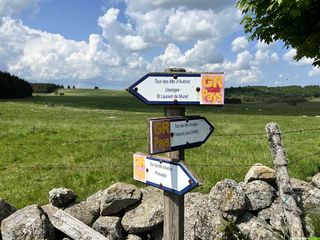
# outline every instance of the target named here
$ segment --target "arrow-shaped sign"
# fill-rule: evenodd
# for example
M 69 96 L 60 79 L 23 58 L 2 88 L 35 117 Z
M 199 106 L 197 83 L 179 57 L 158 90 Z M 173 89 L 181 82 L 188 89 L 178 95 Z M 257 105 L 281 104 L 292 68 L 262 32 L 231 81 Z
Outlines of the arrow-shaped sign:
M 192 189 L 198 186 L 199 182 L 186 167 L 183 163 L 179 162 L 169 161 L 169 159 L 160 157 L 153 157 L 138 153 L 133 155 L 134 167 L 134 179 L 145 183 L 152 186 L 181 195 L 183 195 Z
M 143 77 L 127 89 L 131 93 L 146 104 L 197 104 L 216 105 L 220 105 L 224 103 L 224 73 L 148 73 Z
M 152 154 L 172 151 L 189 148 L 197 147 L 205 143 L 211 134 L 213 132 L 214 128 L 206 118 L 198 116 L 189 116 L 185 117 L 156 118 L 149 119 L 149 153 Z

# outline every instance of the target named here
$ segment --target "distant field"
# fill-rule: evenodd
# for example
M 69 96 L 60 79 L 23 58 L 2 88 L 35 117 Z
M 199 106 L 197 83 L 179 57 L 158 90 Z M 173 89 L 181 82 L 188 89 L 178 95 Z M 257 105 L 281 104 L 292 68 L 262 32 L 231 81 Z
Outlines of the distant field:
M 96 90 L 74 90 L 63 90 L 65 96 L 47 95 L 38 95 L 29 99 L 9 101 L 0 100 L 0 198 L 6 199 L 15 206 L 20 207 L 33 203 L 43 204 L 47 202 L 47 193 L 51 188 L 63 186 L 75 190 L 78 194 L 80 199 L 117 181 L 121 181 L 137 184 L 132 178 L 132 153 L 137 152 L 147 152 L 147 118 L 163 116 L 163 106 L 146 106 L 124 91 Z M 186 162 L 202 181 L 203 185 L 196 191 L 208 192 L 215 183 L 224 178 L 231 178 L 241 181 L 251 165 L 258 162 L 272 166 L 272 162 L 264 129 L 266 123 L 273 121 L 278 123 L 284 133 L 283 136 L 289 160 L 289 168 L 292 176 L 303 179 L 320 171 L 320 102 L 307 102 L 292 106 L 281 104 L 250 104 L 226 105 L 221 108 L 215 107 L 187 107 L 187 115 L 202 115 L 217 127 L 212 137 L 200 148 L 186 150 Z M 290 131 L 314 129 L 310 131 L 292 132 Z

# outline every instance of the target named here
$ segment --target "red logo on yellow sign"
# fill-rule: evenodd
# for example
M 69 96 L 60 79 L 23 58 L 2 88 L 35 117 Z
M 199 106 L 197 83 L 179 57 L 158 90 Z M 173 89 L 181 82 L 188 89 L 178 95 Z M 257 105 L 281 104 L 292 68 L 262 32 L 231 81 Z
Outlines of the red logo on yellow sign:
M 221 72 L 220 74 L 201 74 L 201 99 L 200 104 L 211 104 L 209 105 L 218 104 L 224 104 L 224 76 Z
M 154 152 L 162 152 L 169 151 L 171 148 L 171 136 L 170 120 L 160 120 L 158 121 L 152 121 L 152 132 L 153 130 L 152 143 L 151 141 L 152 147 Z

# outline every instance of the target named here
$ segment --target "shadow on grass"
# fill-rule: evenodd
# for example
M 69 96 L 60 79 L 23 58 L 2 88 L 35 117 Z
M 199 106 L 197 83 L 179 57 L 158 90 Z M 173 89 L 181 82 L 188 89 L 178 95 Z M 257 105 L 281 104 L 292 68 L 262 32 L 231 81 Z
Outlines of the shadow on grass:
M 100 109 L 117 110 L 133 112 L 163 112 L 164 105 L 147 105 L 143 103 L 130 94 L 124 91 L 113 92 L 96 95 L 86 95 L 86 92 L 80 91 L 75 91 L 76 94 L 72 94 L 64 96 L 46 95 L 40 95 L 25 99 L 18 99 L 13 101 L 23 102 L 53 106 L 61 106 L 79 108 Z M 271 104 L 265 103 L 255 103 L 233 104 L 226 104 L 223 106 L 187 106 L 187 110 L 189 114 L 214 113 L 248 115 L 264 115 L 287 116 L 320 116 L 320 102 L 304 102 L 298 104 L 295 106 L 288 105 L 284 103 L 275 103 Z

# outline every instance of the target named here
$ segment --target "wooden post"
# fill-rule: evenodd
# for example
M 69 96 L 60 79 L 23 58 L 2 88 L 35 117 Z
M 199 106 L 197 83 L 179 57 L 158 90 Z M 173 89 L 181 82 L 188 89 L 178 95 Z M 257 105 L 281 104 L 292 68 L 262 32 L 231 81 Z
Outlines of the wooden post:
M 281 198 L 285 216 L 288 224 L 290 236 L 292 239 L 299 238 L 299 239 L 304 237 L 303 229 L 300 217 L 301 213 L 300 209 L 297 206 L 293 193 L 287 167 L 288 162 L 283 144 L 281 140 L 281 133 L 279 127 L 276 123 L 268 123 L 266 126 L 266 131 L 268 136 L 270 149 L 272 154 L 276 176 L 277 185 L 279 190 L 280 198 Z
M 184 240 L 184 196 L 180 196 L 176 194 L 164 191 L 164 227 L 163 232 L 164 240 Z M 181 116 L 185 116 L 185 106 L 171 106 L 169 107 L 165 107 L 164 112 L 164 116 L 166 117 Z M 167 153 L 168 157 L 173 161 L 184 161 L 184 150 L 178 150 L 180 151 L 175 151 Z M 174 72 L 185 72 L 185 69 L 170 69 L 165 71 Z
M 46 205 L 42 207 L 45 213 L 47 214 L 50 221 L 54 227 L 73 239 L 82 240 L 109 240 L 109 238 L 107 238 L 102 235 L 98 232 L 88 226 L 72 216 L 62 210 L 55 207 L 51 205 Z

